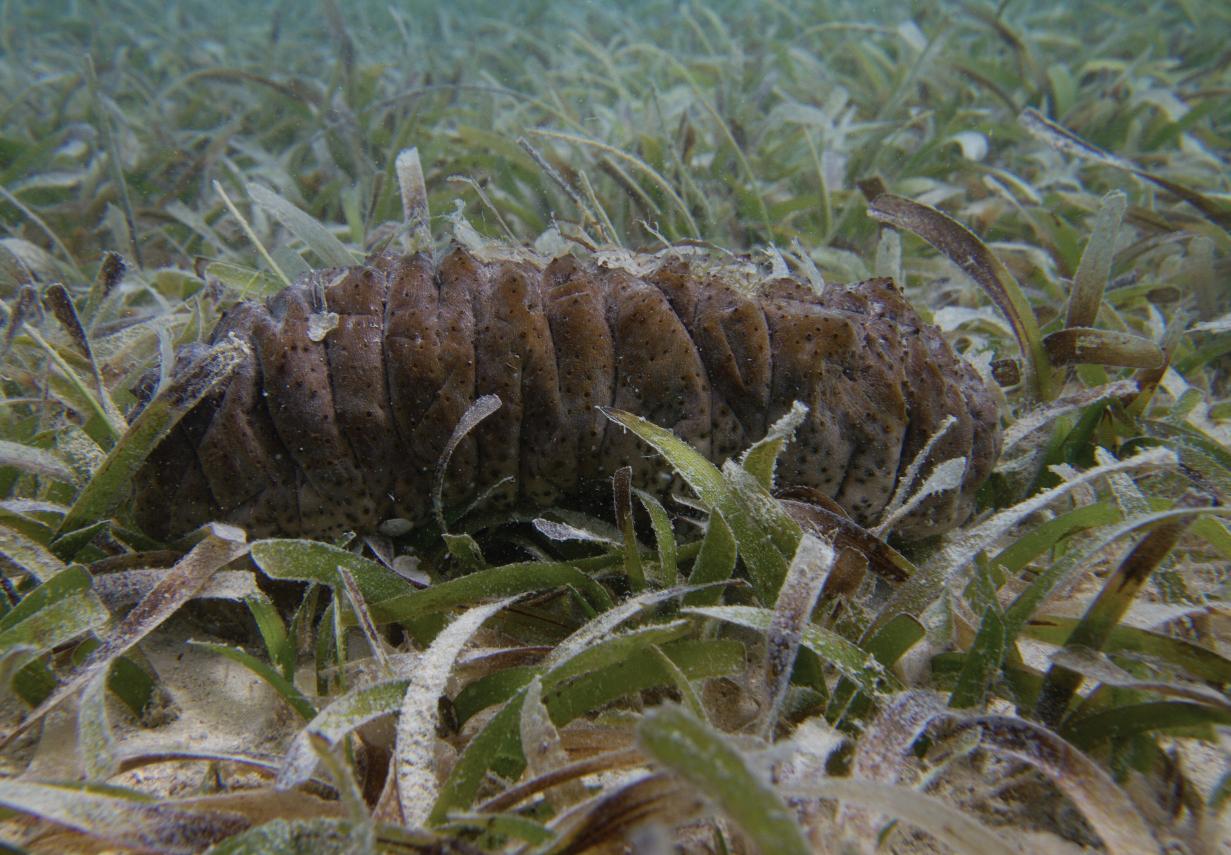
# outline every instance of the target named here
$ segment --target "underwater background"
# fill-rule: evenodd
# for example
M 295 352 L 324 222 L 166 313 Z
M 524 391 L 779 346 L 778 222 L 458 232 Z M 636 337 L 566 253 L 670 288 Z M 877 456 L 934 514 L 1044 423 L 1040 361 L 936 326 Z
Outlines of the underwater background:
M 501 228 L 463 179 L 477 181 L 520 239 L 533 239 L 555 216 L 575 218 L 576 208 L 517 142 L 522 137 L 572 180 L 583 171 L 622 241 L 635 246 L 655 239 L 637 221 L 653 224 L 665 238 L 702 237 L 736 249 L 800 239 L 825 262 L 859 271 L 851 252 L 866 260 L 876 226 L 860 214 L 856 182 L 878 175 L 891 190 L 956 210 L 993 240 L 1030 239 L 1064 275 L 1075 267 L 1079 238 L 1060 204 L 1068 195 L 1156 187 L 1050 149 L 1016 121 L 1024 108 L 1036 108 L 1108 152 L 1206 193 L 1226 194 L 1225 10 L 1218 3 L 1054 4 L 983 4 L 589 3 L 8 3 L 3 6 L 5 188 L 37 203 L 43 219 L 71 252 L 133 251 L 125 210 L 149 220 L 135 248 L 154 267 L 195 254 L 234 254 L 179 209 L 183 204 L 211 227 L 221 211 L 211 181 L 261 180 L 315 216 L 347 227 L 351 236 L 400 215 L 392 164 L 398 149 L 417 145 L 428 173 L 432 210 L 445 214 L 462 198 L 486 231 Z M 106 156 L 113 149 L 123 166 L 124 188 L 113 187 Z M 3 213 L 13 229 L 30 229 L 10 203 Z M 1176 216 L 1192 219 L 1197 212 L 1176 205 Z
M 1223 2 L 530 2 L 0 1 L 0 734 L 0 836 L 13 851 L 401 852 L 455 845 L 459 851 L 874 851 L 1223 851 L 1230 789 L 1231 401 L 1231 6 Z M 452 247 L 628 256 L 687 246 L 819 289 L 887 275 L 992 388 L 1000 405 L 1004 451 L 964 526 L 917 544 L 775 491 L 775 463 L 798 423 L 789 423 L 724 468 L 644 419 L 611 415 L 692 491 L 680 502 L 616 487 L 615 509 L 455 516 L 423 528 L 333 539 L 257 539 L 226 525 L 163 543 L 133 517 L 131 484 L 143 461 L 243 356 L 219 346 L 191 377 L 172 370 L 177 349 L 202 343 L 228 306 L 270 297 L 301 276 L 399 246 L 443 253 Z M 893 498 L 896 511 L 953 485 L 916 467 Z

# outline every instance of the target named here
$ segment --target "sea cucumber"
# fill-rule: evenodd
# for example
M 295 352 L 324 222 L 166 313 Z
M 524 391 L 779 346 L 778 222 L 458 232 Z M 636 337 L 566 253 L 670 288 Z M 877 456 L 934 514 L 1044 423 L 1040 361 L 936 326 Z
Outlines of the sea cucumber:
M 856 521 L 869 526 L 883 513 L 902 475 L 949 415 L 956 419 L 933 445 L 918 480 L 941 461 L 964 456 L 968 462 L 960 487 L 929 497 L 895 527 L 908 540 L 944 531 L 966 520 L 999 452 L 1001 435 L 996 397 L 972 367 L 956 356 L 937 328 L 924 323 L 891 280 L 880 278 L 818 290 L 797 279 L 760 273 L 749 264 L 719 263 L 685 246 L 658 253 L 567 254 L 550 259 L 516 247 L 483 254 L 457 245 L 444 255 L 378 253 L 359 266 L 313 271 L 264 303 L 241 302 L 223 315 L 210 341 L 237 335 L 252 353 L 220 388 L 197 405 L 155 450 L 135 479 L 134 514 L 152 537 L 170 539 L 213 519 L 244 525 L 253 535 L 334 536 L 344 531 L 373 532 L 386 520 L 428 521 L 434 469 L 460 417 L 480 395 L 497 394 L 503 405 L 462 439 L 451 460 L 445 485 L 445 505 L 458 508 L 506 478 L 490 498 L 498 506 L 548 506 L 607 482 L 615 468 L 631 464 L 636 484 L 662 493 L 672 477 L 656 454 L 601 414 L 599 405 L 629 410 L 673 431 L 716 463 L 736 455 L 758 438 L 799 399 L 809 411 L 778 463 L 777 484 L 812 487 L 841 504 Z M 336 325 L 322 336 L 309 327 L 336 312 Z

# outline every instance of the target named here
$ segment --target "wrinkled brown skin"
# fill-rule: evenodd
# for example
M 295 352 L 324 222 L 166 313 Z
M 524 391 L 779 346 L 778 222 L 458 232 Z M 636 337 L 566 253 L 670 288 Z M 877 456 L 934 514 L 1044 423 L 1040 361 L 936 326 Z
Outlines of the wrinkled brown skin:
M 778 484 L 811 487 L 836 500 L 862 525 L 878 520 L 907 467 L 949 414 L 957 420 L 935 446 L 921 476 L 943 460 L 965 456 L 969 461 L 961 488 L 931 498 L 896 527 L 900 537 L 917 540 L 964 522 L 999 452 L 1001 436 L 996 400 L 974 370 L 954 354 L 936 328 L 923 323 L 890 279 L 827 287 L 822 295 L 793 279 L 766 280 L 752 297 L 679 257 L 668 256 L 644 277 L 569 255 L 541 266 L 529 261 L 483 261 L 457 247 L 436 264 L 427 256 L 374 255 L 365 266 L 312 272 L 267 302 L 235 305 L 219 322 L 211 341 L 234 335 L 248 342 L 253 354 L 220 390 L 199 404 L 157 448 L 135 480 L 135 515 L 146 533 L 166 541 L 213 519 L 243 525 L 254 535 L 333 537 L 345 531 L 373 532 L 384 519 L 429 520 L 434 469 L 460 417 L 477 397 L 494 392 L 504 404 L 460 442 L 445 481 L 445 506 L 460 507 L 506 476 L 513 479 L 495 494 L 497 505 L 547 506 L 606 481 L 617 467 L 632 465 L 635 484 L 661 493 L 676 485 L 658 455 L 595 409 L 612 405 L 665 426 L 719 464 L 748 447 L 800 399 L 809 413 L 778 462 Z M 320 343 L 309 340 L 306 327 L 322 296 L 340 322 Z

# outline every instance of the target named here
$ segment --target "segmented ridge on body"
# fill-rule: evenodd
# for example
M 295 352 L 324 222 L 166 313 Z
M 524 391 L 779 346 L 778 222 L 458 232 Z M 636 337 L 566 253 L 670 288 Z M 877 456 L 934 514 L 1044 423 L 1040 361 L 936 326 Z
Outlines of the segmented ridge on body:
M 961 487 L 930 498 L 896 526 L 901 537 L 918 539 L 963 522 L 1000 449 L 996 400 L 975 371 L 955 355 L 936 328 L 925 324 L 888 278 L 815 290 L 792 278 L 768 279 L 751 293 L 679 255 L 641 256 L 637 270 L 570 255 L 543 262 L 511 258 L 485 261 L 459 246 L 436 264 L 429 255 L 374 255 L 365 265 L 311 272 L 264 304 L 244 301 L 226 313 L 212 334 L 212 342 L 233 334 L 249 343 L 252 353 L 223 387 L 193 409 L 153 454 L 136 478 L 136 517 L 147 533 L 167 540 L 212 519 L 244 525 L 254 535 L 333 536 L 347 530 L 370 532 L 392 517 L 418 524 L 429 520 L 434 469 L 460 417 L 479 396 L 495 393 L 504 404 L 463 439 L 449 463 L 444 504 L 458 508 L 508 476 L 493 501 L 547 506 L 607 480 L 619 466 L 632 465 L 636 484 L 662 493 L 672 477 L 657 454 L 601 414 L 599 405 L 629 410 L 671 430 L 716 463 L 739 454 L 800 400 L 808 415 L 779 460 L 778 484 L 810 486 L 839 502 L 859 523 L 872 524 L 881 515 L 907 467 L 949 415 L 957 419 L 931 450 L 918 482 L 938 463 L 957 456 L 969 459 Z M 323 311 L 337 312 L 338 324 L 318 342 L 309 337 L 309 318 Z

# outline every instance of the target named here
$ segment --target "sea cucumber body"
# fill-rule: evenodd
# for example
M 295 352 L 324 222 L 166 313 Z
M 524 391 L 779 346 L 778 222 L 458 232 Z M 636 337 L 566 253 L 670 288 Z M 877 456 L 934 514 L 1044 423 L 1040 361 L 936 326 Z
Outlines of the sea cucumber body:
M 423 524 L 430 516 L 432 478 L 442 451 L 463 413 L 480 395 L 497 394 L 503 405 L 464 438 L 452 456 L 445 484 L 445 505 L 462 506 L 503 480 L 490 500 L 500 505 L 550 506 L 602 483 L 620 466 L 632 465 L 636 484 L 664 493 L 672 485 L 669 470 L 645 445 L 602 415 L 599 405 L 629 410 L 673 431 L 716 463 L 739 454 L 800 400 L 809 414 L 780 459 L 777 483 L 812 487 L 837 501 L 864 525 L 878 520 L 907 467 L 949 415 L 957 420 L 933 447 L 920 477 L 944 459 L 967 457 L 962 487 L 931 497 L 896 526 L 900 536 L 913 539 L 946 530 L 965 519 L 1000 450 L 1000 426 L 995 397 L 972 368 L 954 354 L 937 329 L 924 323 L 890 280 L 880 278 L 817 292 L 795 279 L 775 278 L 752 283 L 681 253 L 630 256 L 627 263 L 568 255 L 550 260 L 525 253 L 486 258 L 459 247 L 442 257 L 377 255 L 361 266 L 312 272 L 264 304 L 243 302 L 223 316 L 211 341 L 237 335 L 253 352 L 222 388 L 196 406 L 151 456 L 136 478 L 134 515 L 147 533 L 167 540 L 214 518 L 246 526 L 253 535 L 333 536 L 347 530 L 370 532 L 392 517 Z M 339 322 L 318 342 L 308 334 L 311 318 L 323 312 L 337 312 Z

